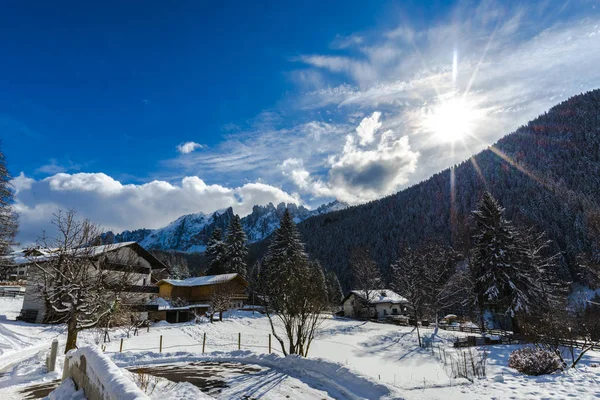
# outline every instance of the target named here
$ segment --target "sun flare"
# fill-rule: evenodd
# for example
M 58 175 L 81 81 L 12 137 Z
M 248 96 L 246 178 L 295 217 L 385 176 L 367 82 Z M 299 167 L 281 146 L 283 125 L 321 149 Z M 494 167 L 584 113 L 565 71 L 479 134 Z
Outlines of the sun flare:
M 453 143 L 473 134 L 474 123 L 477 118 L 478 112 L 461 97 L 442 100 L 428 111 L 424 118 L 423 124 L 426 130 L 432 133 L 434 140 L 449 143 Z

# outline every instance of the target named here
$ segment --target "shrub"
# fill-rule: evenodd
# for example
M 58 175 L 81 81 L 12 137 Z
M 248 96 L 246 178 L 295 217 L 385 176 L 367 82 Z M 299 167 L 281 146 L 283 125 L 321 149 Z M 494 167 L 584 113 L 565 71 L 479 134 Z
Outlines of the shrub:
M 548 350 L 539 349 L 534 347 L 525 347 L 512 352 L 509 357 L 509 367 L 513 368 L 522 373 L 529 375 L 538 375 L 549 374 L 563 368 L 562 367 L 562 363 L 559 357 L 554 353 Z

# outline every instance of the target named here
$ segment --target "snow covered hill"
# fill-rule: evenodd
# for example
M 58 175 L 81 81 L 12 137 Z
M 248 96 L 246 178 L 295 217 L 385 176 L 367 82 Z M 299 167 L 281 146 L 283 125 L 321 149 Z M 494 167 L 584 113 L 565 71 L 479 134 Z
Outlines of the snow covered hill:
M 189 252 L 201 252 L 205 251 L 207 240 L 215 228 L 226 230 L 234 214 L 232 207 L 209 214 L 199 213 L 184 215 L 163 228 L 155 229 L 139 229 L 131 231 L 125 231 L 116 235 L 111 232 L 105 233 L 105 241 L 110 242 L 117 242 L 136 241 L 147 249 L 170 250 Z M 328 204 L 323 205 L 314 210 L 309 210 L 303 206 L 281 203 L 276 206 L 271 203 L 265 206 L 254 206 L 252 213 L 242 218 L 241 222 L 249 241 L 254 242 L 260 241 L 270 235 L 279 225 L 279 221 L 287 206 L 297 223 L 303 221 L 311 216 L 320 215 L 348 208 L 347 204 L 336 200 Z

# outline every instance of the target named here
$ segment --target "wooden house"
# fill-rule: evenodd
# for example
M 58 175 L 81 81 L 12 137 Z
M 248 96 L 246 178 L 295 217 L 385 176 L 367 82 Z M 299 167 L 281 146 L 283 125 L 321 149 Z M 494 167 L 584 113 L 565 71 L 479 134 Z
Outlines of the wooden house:
M 366 297 L 367 295 L 364 290 L 352 290 L 344 297 L 341 303 L 345 316 L 356 318 L 369 318 L 382 319 L 388 316 L 403 315 L 407 313 L 408 300 L 389 289 L 373 289 L 368 291 L 368 300 Z
M 82 258 L 85 262 L 81 263 L 93 273 L 105 273 L 108 278 L 121 279 L 126 275 L 129 283 L 123 293 L 128 302 L 127 306 L 134 307 L 140 311 L 140 318 L 144 319 L 148 317 L 147 313 L 148 309 L 145 305 L 152 294 L 158 292 L 158 288 L 151 283 L 151 271 L 165 269 L 165 265 L 134 241 L 114 244 L 89 247 L 69 250 L 69 255 Z M 28 316 L 23 319 L 30 322 L 43 323 L 50 319 L 53 310 L 47 308 L 43 297 L 44 283 L 44 277 L 37 265 L 41 267 L 46 263 L 54 262 L 61 254 L 57 249 L 28 249 L 18 253 L 13 253 L 11 260 L 16 267 L 28 267 L 27 282 L 21 314 Z
M 204 314 L 209 310 L 214 293 L 225 293 L 229 300 L 231 308 L 241 308 L 248 297 L 247 292 L 248 282 L 240 275 L 236 273 L 187 278 L 183 280 L 169 279 L 162 279 L 157 284 L 159 291 L 158 298 L 154 301 L 159 309 L 151 313 L 150 318 L 154 320 L 165 320 L 169 322 L 184 322 L 190 320 L 194 314 Z

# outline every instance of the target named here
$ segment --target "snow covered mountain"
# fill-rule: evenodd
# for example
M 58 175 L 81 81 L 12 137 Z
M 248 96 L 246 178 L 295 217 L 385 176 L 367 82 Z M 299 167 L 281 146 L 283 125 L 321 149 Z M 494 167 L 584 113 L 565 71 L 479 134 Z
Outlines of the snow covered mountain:
M 205 251 L 207 241 L 215 228 L 220 228 L 225 232 L 234 213 L 231 207 L 210 214 L 196 213 L 182 216 L 165 227 L 157 229 L 140 229 L 114 234 L 108 231 L 105 235 L 105 240 L 109 242 L 116 242 L 135 241 L 141 244 L 145 249 L 171 250 L 189 252 L 201 252 Z M 310 217 L 344 209 L 348 207 L 347 203 L 336 201 L 323 205 L 314 210 L 309 210 L 303 206 L 281 203 L 276 206 L 271 203 L 265 206 L 254 206 L 252 213 L 241 219 L 242 225 L 250 243 L 257 242 L 269 236 L 279 225 L 279 221 L 287 207 L 297 223 Z

